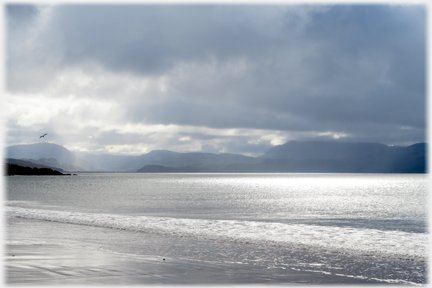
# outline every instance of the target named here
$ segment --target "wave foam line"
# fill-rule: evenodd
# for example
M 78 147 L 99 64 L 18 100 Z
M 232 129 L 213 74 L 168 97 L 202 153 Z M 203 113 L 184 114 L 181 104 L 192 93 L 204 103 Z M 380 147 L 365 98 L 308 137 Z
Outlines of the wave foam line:
M 384 231 L 373 229 L 365 229 L 298 224 L 271 223 L 254 221 L 214 220 L 176 218 L 143 216 L 132 216 L 109 214 L 71 212 L 11 207 L 5 207 L 7 216 L 92 226 L 143 232 L 148 233 L 208 240 L 228 241 L 245 244 L 271 245 L 297 249 L 317 250 L 321 252 L 327 252 L 359 255 L 366 256 L 392 258 L 402 260 L 426 261 L 428 242 L 428 235 L 420 233 L 411 233 L 399 231 Z

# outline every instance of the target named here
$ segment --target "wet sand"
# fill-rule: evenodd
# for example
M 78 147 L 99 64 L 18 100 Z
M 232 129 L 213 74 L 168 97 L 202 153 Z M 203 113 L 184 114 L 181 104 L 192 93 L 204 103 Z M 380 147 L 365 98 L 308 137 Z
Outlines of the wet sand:
M 194 284 L 201 285 L 214 284 L 218 285 L 255 284 L 359 284 L 384 284 L 381 282 L 375 282 L 317 273 L 280 269 L 270 269 L 249 264 L 207 262 L 202 260 L 176 259 L 159 257 L 155 258 L 143 256 L 116 254 L 98 250 L 47 244 L 12 244 L 5 246 L 5 282 L 9 285 L 138 285 L 151 284 L 155 285 Z

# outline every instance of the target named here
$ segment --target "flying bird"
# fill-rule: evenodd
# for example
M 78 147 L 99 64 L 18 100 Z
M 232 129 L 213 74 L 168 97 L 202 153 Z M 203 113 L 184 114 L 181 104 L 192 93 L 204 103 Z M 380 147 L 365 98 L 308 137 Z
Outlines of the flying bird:
M 45 137 L 48 133 L 43 134 L 45 135 L 40 136 L 40 138 L 41 138 Z

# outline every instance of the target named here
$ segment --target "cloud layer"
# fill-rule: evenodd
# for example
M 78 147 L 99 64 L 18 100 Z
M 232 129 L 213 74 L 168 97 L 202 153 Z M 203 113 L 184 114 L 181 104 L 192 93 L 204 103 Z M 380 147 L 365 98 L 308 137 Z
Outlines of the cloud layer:
M 425 141 L 426 57 L 425 7 L 420 5 L 224 5 L 69 5 L 35 6 L 15 4 L 7 6 L 6 81 L 6 144 L 31 143 L 37 141 L 38 133 L 48 132 L 52 141 L 73 149 L 102 153 L 142 154 L 154 149 L 240 153 L 254 155 L 263 154 L 269 147 L 294 139 L 324 139 L 333 138 L 345 141 L 370 141 L 388 144 L 404 145 Z

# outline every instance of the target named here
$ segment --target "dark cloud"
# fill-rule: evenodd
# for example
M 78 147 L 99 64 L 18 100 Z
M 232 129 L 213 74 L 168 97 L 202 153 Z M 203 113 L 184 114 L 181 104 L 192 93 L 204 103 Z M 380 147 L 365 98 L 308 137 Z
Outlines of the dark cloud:
M 165 70 L 172 68 L 177 61 L 203 61 L 213 56 L 223 60 L 232 57 L 257 54 L 268 48 L 266 36 L 258 34 L 249 25 L 233 24 L 226 20 L 223 11 L 230 8 L 201 5 L 190 6 L 186 5 L 175 6 L 169 5 L 93 5 L 69 6 L 59 6 L 52 20 L 52 25 L 56 26 L 61 32 L 64 44 L 65 54 L 65 61 L 98 61 L 110 69 L 132 71 L 139 73 L 161 73 Z
M 227 103 L 212 103 L 196 101 L 186 101 L 175 100 L 165 103 L 165 102 L 154 104 L 144 103 L 140 106 L 129 107 L 129 115 L 134 117 L 133 122 L 139 122 L 168 124 L 191 125 L 195 125 L 198 123 L 203 126 L 218 128 L 247 128 L 264 129 L 295 130 L 303 130 L 309 128 L 305 122 L 285 114 L 276 115 L 270 111 L 266 110 L 252 109 Z
M 6 6 L 5 4 L 7 18 L 9 26 L 9 28 L 13 28 L 14 25 L 18 25 L 17 26 L 26 24 L 34 18 L 38 13 L 38 11 L 37 6 L 33 5 L 23 4 L 7 4 Z

